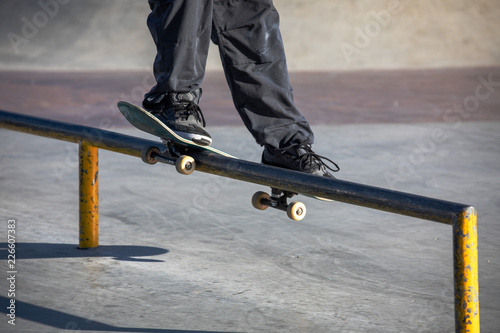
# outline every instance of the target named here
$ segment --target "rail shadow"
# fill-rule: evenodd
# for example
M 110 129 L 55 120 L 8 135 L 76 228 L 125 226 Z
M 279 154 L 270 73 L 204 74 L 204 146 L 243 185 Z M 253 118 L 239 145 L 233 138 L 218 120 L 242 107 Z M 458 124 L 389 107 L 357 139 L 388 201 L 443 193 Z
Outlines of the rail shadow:
M 126 245 L 100 245 L 99 247 L 87 249 L 79 249 L 77 245 L 73 244 L 45 243 L 32 243 L 16 242 L 15 245 L 16 252 L 15 253 L 17 260 L 28 259 L 72 258 L 103 257 L 109 257 L 115 260 L 126 261 L 151 262 L 165 262 L 162 260 L 147 258 L 139 258 L 161 255 L 169 252 L 169 250 L 163 248 L 146 246 Z M 7 258 L 8 252 L 8 245 L 5 241 L 0 244 L 0 258 Z
M 64 330 L 86 331 L 109 332 L 133 332 L 156 333 L 223 333 L 223 332 L 208 331 L 180 330 L 149 328 L 121 327 L 111 325 L 101 322 L 59 311 L 31 304 L 26 302 L 15 300 L 15 310 L 16 326 L 20 327 L 16 320 L 20 318 L 57 329 Z M 8 314 L 7 306 L 9 305 L 10 299 L 0 295 L 1 313 Z M 9 317 L 4 315 L 4 320 L 10 320 Z

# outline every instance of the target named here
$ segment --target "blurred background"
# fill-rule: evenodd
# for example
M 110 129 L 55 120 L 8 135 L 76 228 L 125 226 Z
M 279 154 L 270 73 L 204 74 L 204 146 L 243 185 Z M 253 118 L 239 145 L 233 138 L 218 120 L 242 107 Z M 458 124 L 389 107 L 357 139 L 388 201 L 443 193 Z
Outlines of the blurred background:
M 281 28 L 288 57 L 289 69 L 295 71 L 318 71 L 372 69 L 391 69 L 484 66 L 500 65 L 500 0 L 419 0 L 274 0 L 281 17 Z M 155 53 L 155 49 L 146 25 L 149 6 L 147 0 L 1 0 L 0 5 L 0 69 L 48 69 L 53 70 L 108 69 L 143 69 L 151 66 Z M 220 70 L 217 48 L 213 45 L 207 66 L 207 70 Z

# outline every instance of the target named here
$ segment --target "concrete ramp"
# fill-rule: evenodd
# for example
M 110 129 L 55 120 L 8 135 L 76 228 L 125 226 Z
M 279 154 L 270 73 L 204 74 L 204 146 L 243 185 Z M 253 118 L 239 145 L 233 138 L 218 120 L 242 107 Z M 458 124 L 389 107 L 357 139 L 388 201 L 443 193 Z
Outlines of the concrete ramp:
M 146 24 L 149 7 L 147 1 L 120 0 L 122 1 L 104 0 L 76 1 L 60 0 L 46 1 L 1 1 L 0 6 L 0 29 L 2 33 L 0 44 L 0 69 L 44 69 L 48 68 L 75 69 L 105 69 L 142 68 L 153 63 L 155 48 Z
M 491 42 L 500 39 L 500 26 L 497 21 L 500 14 L 500 0 L 445 0 L 438 2 L 401 0 L 385 1 L 317 0 L 313 1 L 295 0 L 274 0 L 281 17 L 281 27 L 290 70 L 315 70 L 411 68 L 433 67 L 492 66 L 500 64 L 500 44 Z M 147 0 L 22 0 L 2 0 L 0 4 L 0 69 L 137 69 L 150 68 L 155 54 L 155 48 L 146 25 L 149 8 Z M 208 70 L 221 70 L 217 49 L 212 46 L 207 65 Z

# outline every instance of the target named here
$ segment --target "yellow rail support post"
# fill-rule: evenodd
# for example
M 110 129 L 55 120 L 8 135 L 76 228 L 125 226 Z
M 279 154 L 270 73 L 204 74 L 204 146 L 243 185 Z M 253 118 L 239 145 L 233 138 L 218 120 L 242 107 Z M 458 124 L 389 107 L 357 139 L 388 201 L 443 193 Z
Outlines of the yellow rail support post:
M 478 263 L 477 240 L 477 212 L 473 207 L 469 207 L 459 214 L 458 218 L 453 224 L 454 269 L 455 299 L 455 310 L 456 332 L 480 333 L 478 289 Z
M 79 235 L 79 248 L 82 249 L 97 247 L 98 245 L 98 158 L 98 148 L 89 145 L 88 143 L 80 142 L 79 147 L 79 166 L 80 210 Z

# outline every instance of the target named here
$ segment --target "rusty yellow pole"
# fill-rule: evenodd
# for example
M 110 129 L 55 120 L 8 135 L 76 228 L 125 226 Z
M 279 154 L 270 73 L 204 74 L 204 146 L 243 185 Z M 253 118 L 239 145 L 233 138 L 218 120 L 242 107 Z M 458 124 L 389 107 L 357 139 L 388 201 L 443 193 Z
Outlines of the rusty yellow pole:
M 79 234 L 79 248 L 82 249 L 96 247 L 98 246 L 98 159 L 98 148 L 91 146 L 85 142 L 80 142 L 79 149 L 79 161 L 80 211 Z
M 455 301 L 455 310 L 456 332 L 480 333 L 478 289 L 478 264 L 477 241 L 477 213 L 474 207 L 468 207 L 458 216 L 458 220 L 454 221 L 453 226 L 454 267 Z

